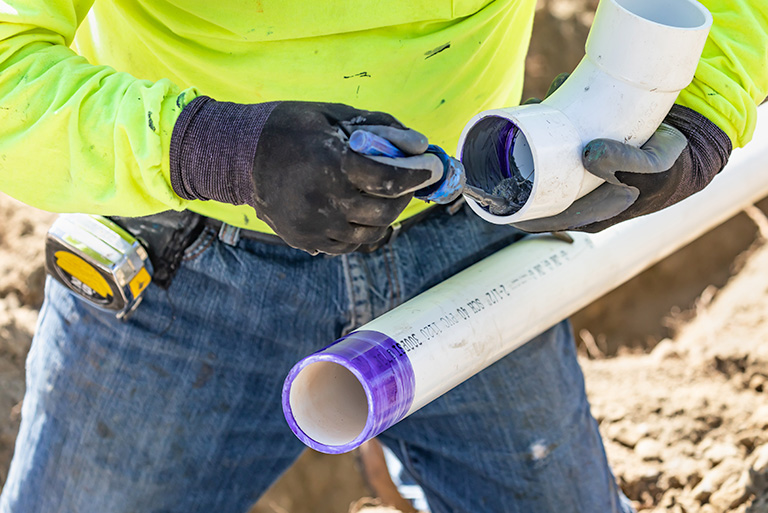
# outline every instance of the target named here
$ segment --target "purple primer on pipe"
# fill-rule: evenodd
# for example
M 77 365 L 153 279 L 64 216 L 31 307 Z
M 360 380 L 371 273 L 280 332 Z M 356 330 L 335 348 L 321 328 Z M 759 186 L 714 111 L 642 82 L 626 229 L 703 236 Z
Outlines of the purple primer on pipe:
M 413 402 L 415 387 L 415 376 L 411 363 L 406 354 L 393 339 L 382 333 L 374 331 L 356 331 L 338 340 L 329 346 L 299 361 L 290 371 L 284 383 L 282 397 L 284 415 L 289 426 L 296 436 L 307 446 L 323 453 L 338 454 L 349 452 L 393 425 L 403 418 L 409 410 Z M 299 425 L 294 415 L 290 400 L 291 387 L 303 369 L 316 362 L 330 362 L 340 365 L 352 373 L 362 386 L 368 405 L 367 419 L 361 432 L 352 440 L 344 444 L 332 445 L 318 442 L 305 433 Z

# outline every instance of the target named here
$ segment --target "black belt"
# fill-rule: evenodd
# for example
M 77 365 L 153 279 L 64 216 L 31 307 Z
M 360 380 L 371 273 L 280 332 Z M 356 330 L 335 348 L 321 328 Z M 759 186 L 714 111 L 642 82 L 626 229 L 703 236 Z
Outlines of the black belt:
M 197 239 L 206 227 L 217 231 L 221 239 L 225 241 L 224 232 L 234 232 L 238 237 L 263 243 L 290 247 L 277 235 L 234 227 L 221 221 L 188 211 L 168 211 L 153 215 L 141 217 L 109 217 L 115 222 L 141 241 L 148 253 L 154 269 L 153 282 L 164 289 L 170 286 L 171 281 L 183 258 L 185 250 Z M 452 215 L 462 206 L 462 198 L 448 205 L 435 205 L 389 227 L 384 237 L 374 243 L 361 246 L 355 251 L 366 253 L 373 252 L 393 242 L 399 234 L 434 214 L 446 211 Z
M 355 252 L 369 253 L 373 252 L 394 241 L 399 234 L 407 230 L 412 226 L 422 221 L 428 217 L 438 212 L 446 210 L 453 214 L 460 207 L 463 201 L 457 201 L 447 205 L 434 205 L 402 221 L 389 226 L 384 236 L 374 243 L 362 245 Z M 289 247 L 279 236 L 272 234 L 239 228 L 239 237 L 264 243 Z M 224 230 L 232 229 L 231 225 L 226 224 L 219 220 L 211 218 L 204 218 L 205 225 L 222 234 Z

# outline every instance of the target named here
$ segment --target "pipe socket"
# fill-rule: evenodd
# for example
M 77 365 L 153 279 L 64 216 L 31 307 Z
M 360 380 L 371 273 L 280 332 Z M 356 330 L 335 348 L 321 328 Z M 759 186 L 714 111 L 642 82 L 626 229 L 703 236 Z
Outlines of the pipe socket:
M 571 75 L 559 89 L 539 104 L 484 111 L 471 119 L 462 132 L 457 153 L 467 170 L 467 184 L 492 192 L 503 180 L 506 188 L 505 197 L 513 199 L 516 205 L 509 214 L 495 215 L 470 198 L 466 199 L 471 208 L 484 219 L 495 224 L 506 224 L 556 215 L 603 182 L 583 168 L 581 157 L 585 143 L 597 138 L 609 138 L 640 146 L 648 140 L 667 114 L 681 90 L 691 82 L 712 22 L 710 12 L 695 0 L 601 0 L 586 45 L 586 55 Z

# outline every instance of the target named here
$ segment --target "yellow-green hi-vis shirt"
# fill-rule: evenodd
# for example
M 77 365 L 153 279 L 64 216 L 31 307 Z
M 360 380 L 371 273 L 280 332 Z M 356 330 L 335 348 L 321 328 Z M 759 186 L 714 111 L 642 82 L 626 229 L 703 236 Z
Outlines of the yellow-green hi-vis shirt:
M 254 103 L 276 100 L 302 100 L 346 103 L 358 108 L 388 112 L 451 152 L 466 121 L 480 110 L 517 104 L 521 93 L 525 59 L 536 0 L 326 0 L 320 3 L 303 0 L 0 0 L 0 189 L 29 204 L 51 211 L 131 216 L 146 215 L 170 209 L 189 209 L 243 228 L 270 231 L 250 207 L 179 199 L 170 186 L 168 148 L 175 120 L 186 103 L 202 93 L 222 101 Z M 694 81 L 678 100 L 720 125 L 737 147 L 749 141 L 755 122 L 755 105 L 768 94 L 768 3 L 764 0 L 705 0 L 716 20 Z M 413 202 L 403 214 L 403 218 L 425 208 L 422 202 Z

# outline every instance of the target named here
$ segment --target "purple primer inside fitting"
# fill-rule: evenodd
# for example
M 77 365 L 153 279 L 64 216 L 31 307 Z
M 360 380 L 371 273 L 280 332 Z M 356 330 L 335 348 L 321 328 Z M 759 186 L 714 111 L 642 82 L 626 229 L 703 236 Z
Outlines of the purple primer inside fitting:
M 516 125 L 508 121 L 498 133 L 499 142 L 496 146 L 499 153 L 498 158 L 501 165 L 501 173 L 506 178 L 512 178 L 510 156 L 513 149 L 515 139 L 519 130 Z
M 329 346 L 303 359 L 292 368 L 284 383 L 282 394 L 283 409 L 286 420 L 294 434 L 306 445 L 315 450 L 330 454 L 337 454 L 349 452 L 393 425 L 403 418 L 409 410 L 413 402 L 415 386 L 415 377 L 411 363 L 406 354 L 393 339 L 382 333 L 374 331 L 356 331 L 338 340 Z M 298 424 L 293 412 L 290 401 L 291 387 L 303 369 L 316 362 L 331 362 L 342 366 L 352 373 L 362 385 L 368 405 L 368 411 L 365 425 L 359 435 L 349 442 L 337 445 L 332 445 L 318 442 L 306 434 Z

